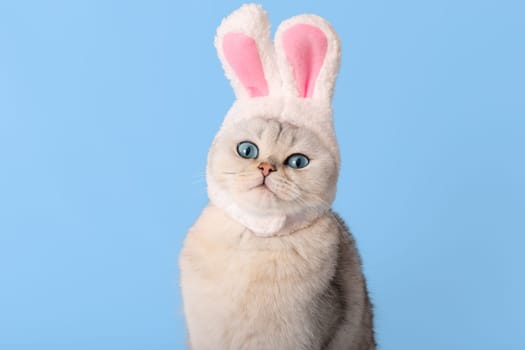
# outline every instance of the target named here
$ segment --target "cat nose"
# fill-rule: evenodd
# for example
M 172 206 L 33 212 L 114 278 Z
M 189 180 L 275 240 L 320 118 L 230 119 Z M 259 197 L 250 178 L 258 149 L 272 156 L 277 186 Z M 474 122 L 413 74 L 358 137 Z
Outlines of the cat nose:
M 258 169 L 260 169 L 262 173 L 265 177 L 269 175 L 272 172 L 276 171 L 276 169 L 274 165 L 267 162 L 262 162 L 258 165 Z

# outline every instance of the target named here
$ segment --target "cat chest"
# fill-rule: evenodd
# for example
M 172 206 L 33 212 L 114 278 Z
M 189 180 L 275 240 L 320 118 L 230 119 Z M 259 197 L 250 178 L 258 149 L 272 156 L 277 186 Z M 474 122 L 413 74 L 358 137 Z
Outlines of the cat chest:
M 314 297 L 325 289 L 335 271 L 335 262 L 327 257 L 302 255 L 292 249 L 288 251 L 248 251 L 240 249 L 234 250 L 219 250 L 204 252 L 197 255 L 201 258 L 193 261 L 191 277 L 185 281 L 188 288 L 193 290 L 192 295 L 200 305 L 211 304 L 215 306 L 204 309 L 211 310 L 227 318 L 232 314 L 237 320 L 241 314 L 244 321 L 257 318 L 262 319 L 267 317 L 274 318 L 276 314 L 283 315 L 306 306 Z

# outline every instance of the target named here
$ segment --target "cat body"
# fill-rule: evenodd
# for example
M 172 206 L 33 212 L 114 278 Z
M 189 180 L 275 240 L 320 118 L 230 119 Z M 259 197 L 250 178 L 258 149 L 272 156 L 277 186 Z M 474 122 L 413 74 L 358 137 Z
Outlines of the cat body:
M 181 274 L 186 317 L 189 331 L 191 348 L 196 350 L 228 349 L 335 350 L 350 349 L 369 350 L 374 349 L 371 310 L 357 252 L 353 240 L 338 217 L 329 211 L 308 227 L 287 235 L 272 238 L 258 237 L 213 205 L 209 205 L 189 231 L 181 257 Z
M 226 74 L 230 79 L 237 98 L 227 115 L 209 150 L 206 177 L 210 202 L 188 233 L 180 257 L 181 287 L 189 338 L 189 347 L 193 350 L 289 350 L 375 350 L 372 320 L 372 311 L 358 253 L 352 237 L 342 220 L 330 208 L 335 197 L 340 159 L 332 118 L 331 99 L 340 57 L 339 40 L 330 25 L 320 17 L 309 15 L 297 16 L 282 23 L 277 30 L 275 44 L 270 40 L 268 15 L 258 5 L 244 5 L 224 20 L 217 31 L 216 46 Z

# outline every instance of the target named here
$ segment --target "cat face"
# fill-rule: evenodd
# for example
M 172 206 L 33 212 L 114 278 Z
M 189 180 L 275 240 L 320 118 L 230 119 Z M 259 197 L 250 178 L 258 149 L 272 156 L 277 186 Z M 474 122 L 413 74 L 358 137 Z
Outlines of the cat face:
M 304 128 L 299 128 L 291 124 L 277 121 L 273 119 L 253 118 L 238 123 L 219 132 L 211 149 L 208 160 L 208 176 L 220 190 L 223 196 L 227 196 L 229 201 L 233 201 L 236 205 L 253 213 L 294 215 L 304 212 L 325 210 L 329 208 L 334 196 L 338 171 L 335 159 L 315 134 Z

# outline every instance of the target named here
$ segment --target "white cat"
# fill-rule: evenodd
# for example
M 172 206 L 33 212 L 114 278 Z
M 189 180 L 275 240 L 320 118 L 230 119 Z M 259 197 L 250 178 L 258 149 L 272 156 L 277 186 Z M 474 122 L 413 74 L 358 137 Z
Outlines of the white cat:
M 320 17 L 309 15 L 297 16 L 282 23 L 277 31 L 275 43 L 271 43 L 268 17 L 259 5 L 244 5 L 224 20 L 218 29 L 216 43 L 219 55 L 237 97 L 211 147 L 208 158 L 207 179 L 210 203 L 189 231 L 180 257 L 181 283 L 190 348 L 194 350 L 252 349 L 307 350 L 332 349 L 375 350 L 371 308 L 357 250 L 349 232 L 343 222 L 330 208 L 335 195 L 339 166 L 339 153 L 332 122 L 331 98 L 339 64 L 340 48 L 337 36 L 329 24 Z

